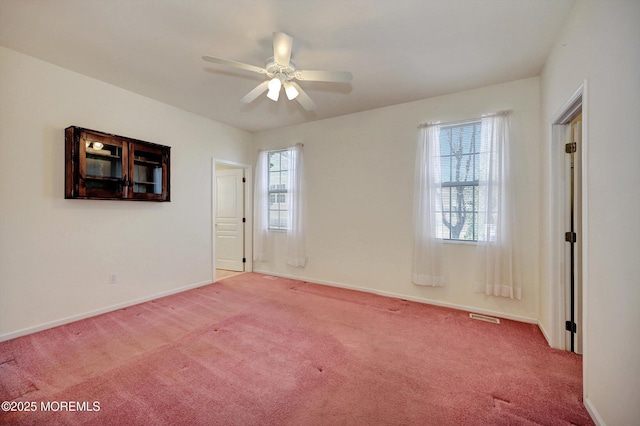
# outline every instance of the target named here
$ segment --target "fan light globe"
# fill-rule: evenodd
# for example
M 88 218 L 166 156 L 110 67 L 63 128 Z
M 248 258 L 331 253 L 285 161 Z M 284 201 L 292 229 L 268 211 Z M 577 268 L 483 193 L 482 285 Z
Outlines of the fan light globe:
M 279 97 L 279 90 L 275 91 L 276 90 L 269 90 L 268 94 L 267 92 L 267 97 L 272 100 L 276 102 L 278 101 Z
M 299 94 L 298 90 L 291 84 L 287 82 L 284 86 L 286 95 L 289 100 L 292 100 L 296 98 Z
M 269 83 L 268 86 L 269 90 L 278 91 L 280 90 L 282 84 L 279 78 L 278 77 L 274 77 Z
M 268 98 L 274 101 L 278 101 L 279 97 L 280 87 L 281 89 L 282 84 L 279 78 L 275 77 L 269 82 L 268 87 L 269 91 L 267 95 Z

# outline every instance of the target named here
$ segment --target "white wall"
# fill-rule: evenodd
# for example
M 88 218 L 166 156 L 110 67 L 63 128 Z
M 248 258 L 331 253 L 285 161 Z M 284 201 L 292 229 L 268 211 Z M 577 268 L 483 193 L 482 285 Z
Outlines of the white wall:
M 640 413 L 638 398 L 640 394 L 640 308 L 640 222 L 638 218 L 640 207 L 640 168 L 638 164 L 640 151 L 640 1 L 581 1 L 576 3 L 563 33 L 556 43 L 541 76 L 541 135 L 545 138 L 542 157 L 545 172 L 542 187 L 542 200 L 544 212 L 548 210 L 552 201 L 547 195 L 552 193 L 548 157 L 550 150 L 549 128 L 556 113 L 583 81 L 587 79 L 587 152 L 587 204 L 586 208 L 588 245 L 585 260 L 587 266 L 584 370 L 585 374 L 585 403 L 597 422 L 611 426 L 638 424 Z M 540 321 L 544 328 L 552 329 L 551 295 L 552 282 L 545 282 L 541 287 Z M 545 260 L 540 274 L 544 281 L 549 275 L 550 265 Z M 546 237 L 541 240 L 541 254 L 550 250 L 550 240 Z M 547 216 L 543 221 L 544 227 L 552 221 Z
M 212 229 L 211 222 L 212 158 L 250 164 L 253 158 L 252 135 L 4 48 L 0 49 L 0 339 L 10 338 L 33 329 L 185 287 L 212 282 Z M 64 128 L 74 125 L 171 146 L 171 202 L 163 203 L 64 199 Z M 108 285 L 111 272 L 117 273 L 119 283 Z
M 538 241 L 539 227 L 538 201 L 539 185 L 538 174 L 539 82 L 537 78 L 523 80 L 424 100 L 255 134 L 256 148 L 268 149 L 279 148 L 298 142 L 304 143 L 308 204 L 307 266 L 302 269 L 287 266 L 283 258 L 285 234 L 271 232 L 272 261 L 253 264 L 255 270 L 304 278 L 313 281 L 364 289 L 369 291 L 457 306 L 530 320 L 538 317 Z M 518 248 L 524 261 L 522 277 L 523 296 L 521 301 L 474 294 L 472 268 L 468 264 L 475 249 L 473 245 L 447 244 L 446 251 L 450 273 L 448 286 L 441 288 L 416 287 L 411 281 L 412 239 L 412 214 L 414 167 L 419 124 L 428 121 L 446 122 L 479 117 L 483 114 L 508 109 L 513 110 L 514 147 L 512 151 L 518 173 L 516 183 L 519 193 L 517 208 L 521 224 L 518 237 Z

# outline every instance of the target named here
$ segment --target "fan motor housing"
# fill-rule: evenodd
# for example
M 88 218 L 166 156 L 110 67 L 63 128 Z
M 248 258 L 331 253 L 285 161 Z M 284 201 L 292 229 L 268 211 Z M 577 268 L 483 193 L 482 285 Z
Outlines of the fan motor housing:
M 294 62 L 290 60 L 289 66 L 284 66 L 279 64 L 275 62 L 273 57 L 269 57 L 265 63 L 266 75 L 270 78 L 277 77 L 284 81 L 288 81 L 294 79 L 295 77 L 296 66 Z

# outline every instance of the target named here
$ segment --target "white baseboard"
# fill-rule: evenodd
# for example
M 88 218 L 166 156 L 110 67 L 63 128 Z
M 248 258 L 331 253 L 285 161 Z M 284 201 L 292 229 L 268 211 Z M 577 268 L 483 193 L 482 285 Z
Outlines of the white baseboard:
M 550 336 L 544 327 L 540 322 L 538 322 L 538 326 L 542 333 L 547 343 L 550 347 L 553 347 L 552 342 L 550 338 Z
M 135 305 L 168 296 L 206 285 L 211 284 L 211 281 L 203 281 L 174 289 L 154 294 L 149 296 L 109 306 L 80 314 L 52 321 L 35 326 L 0 335 L 0 342 L 9 340 L 55 327 L 88 318 Z
M 310 283 L 348 289 L 390 297 L 422 303 L 450 308 L 464 311 L 477 313 L 501 318 L 539 325 L 538 319 L 484 309 L 434 300 L 426 298 L 417 297 L 400 294 L 345 284 L 328 281 L 300 277 L 284 274 L 274 273 L 270 271 L 254 270 L 257 273 L 308 282 Z
M 587 411 L 596 425 L 599 426 L 606 426 L 605 422 L 604 421 L 599 414 L 597 410 L 589 398 L 585 398 L 584 401 L 584 405 Z

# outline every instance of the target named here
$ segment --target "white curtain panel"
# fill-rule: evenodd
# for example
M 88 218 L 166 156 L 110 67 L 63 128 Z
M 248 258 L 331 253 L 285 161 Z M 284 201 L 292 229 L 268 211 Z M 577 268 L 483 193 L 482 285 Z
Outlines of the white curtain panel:
M 490 295 L 521 299 L 521 287 L 516 275 L 514 248 L 515 222 L 514 199 L 515 193 L 512 178 L 509 153 L 510 143 L 510 112 L 502 112 L 482 119 L 479 179 L 478 222 L 477 226 L 478 232 L 477 252 L 478 256 L 476 290 Z
M 267 251 L 268 231 L 268 169 L 268 151 L 260 151 L 258 157 L 255 176 L 254 198 L 254 207 L 253 258 L 254 261 L 268 261 Z
M 443 260 L 443 244 L 442 239 L 438 238 L 437 227 L 442 225 L 442 200 L 440 160 L 440 126 L 436 125 L 421 127 L 418 143 L 415 171 L 414 194 L 414 252 L 412 278 L 414 284 L 425 286 L 445 286 L 445 279 Z
M 304 194 L 305 196 L 304 181 L 303 144 L 298 144 L 288 148 L 289 156 L 288 191 L 288 207 L 287 251 L 286 264 L 296 267 L 305 267 L 306 261 L 304 227 Z

